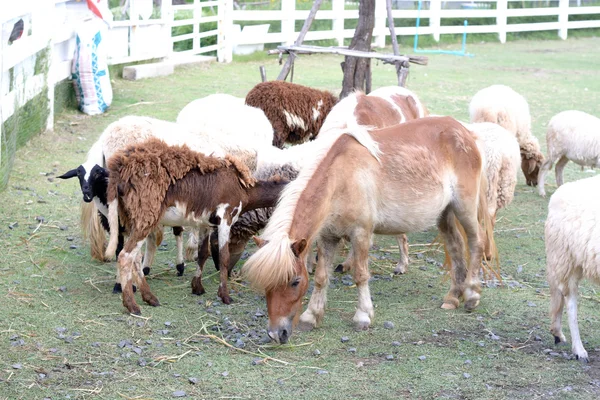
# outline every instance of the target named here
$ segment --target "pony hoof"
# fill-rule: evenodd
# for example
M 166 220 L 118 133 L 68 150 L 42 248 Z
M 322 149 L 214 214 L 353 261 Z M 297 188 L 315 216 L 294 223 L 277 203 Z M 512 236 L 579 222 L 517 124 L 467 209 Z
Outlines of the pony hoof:
M 296 329 L 301 332 L 307 332 L 312 330 L 316 327 L 315 326 L 313 323 L 305 321 L 299 321 L 298 325 L 297 325 Z
M 361 331 L 368 330 L 369 326 L 370 328 L 370 324 L 371 323 L 362 321 L 360 322 L 355 322 L 355 330 L 357 331 Z
M 397 275 L 402 275 L 406 273 L 406 267 L 403 267 L 397 266 L 393 271 L 394 274 Z
M 223 295 L 222 300 L 223 303 L 228 305 L 232 303 L 232 300 L 230 296 L 224 296 Z
M 183 263 L 176 265 L 177 272 L 177 276 L 183 276 L 184 272 L 185 264 Z
M 113 294 L 123 293 L 122 292 L 122 287 L 120 283 L 115 283 L 114 287 L 113 288 Z
M 137 306 L 130 306 L 132 307 L 128 307 L 128 309 L 129 313 L 135 315 L 140 316 L 141 314 L 141 309 Z
M 465 302 L 465 310 L 469 312 L 474 310 L 478 305 L 479 304 L 479 300 L 478 298 L 476 299 L 470 299 Z
M 451 310 L 456 309 L 457 307 L 456 305 L 452 303 L 448 303 L 444 302 L 441 307 L 442 309 Z
M 344 268 L 342 264 L 338 264 L 338 265 L 335 269 L 334 271 L 337 273 L 342 273 L 344 272 Z
M 144 266 L 143 271 L 144 276 L 145 276 L 149 275 L 150 271 L 150 267 L 145 267 Z

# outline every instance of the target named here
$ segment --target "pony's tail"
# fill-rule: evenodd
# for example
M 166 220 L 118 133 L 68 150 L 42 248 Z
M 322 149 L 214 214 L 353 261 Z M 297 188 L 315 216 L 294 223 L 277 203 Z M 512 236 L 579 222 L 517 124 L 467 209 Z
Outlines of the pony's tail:
M 481 263 L 484 274 L 484 279 L 495 277 L 500 283 L 502 280 L 500 273 L 499 254 L 495 243 L 493 231 L 494 224 L 488 209 L 487 192 L 488 182 L 485 173 L 482 171 L 480 179 L 480 185 L 478 197 L 478 203 L 477 216 L 479 224 L 481 228 L 480 233 L 483 234 L 484 247 L 488 249 L 491 255 L 491 259 Z M 465 258 L 470 264 L 470 252 L 468 246 L 468 239 L 465 231 L 462 225 L 455 216 L 455 222 L 462 237 L 465 244 Z M 452 262 L 446 246 L 444 246 L 445 257 L 444 266 L 446 270 L 451 271 L 452 267 Z M 439 233 L 434 242 L 439 239 Z
M 105 249 L 106 241 L 105 232 L 100 220 L 98 213 L 98 210 L 94 202 L 87 203 L 82 201 L 80 206 L 81 212 L 80 222 L 82 231 L 83 238 L 90 241 L 90 251 L 92 259 L 104 262 L 108 260 L 105 257 Z
M 109 259 L 116 253 L 116 249 L 118 245 L 119 227 L 119 223 L 118 196 L 113 199 L 108 201 L 108 214 L 109 232 L 109 242 L 105 253 L 105 257 Z

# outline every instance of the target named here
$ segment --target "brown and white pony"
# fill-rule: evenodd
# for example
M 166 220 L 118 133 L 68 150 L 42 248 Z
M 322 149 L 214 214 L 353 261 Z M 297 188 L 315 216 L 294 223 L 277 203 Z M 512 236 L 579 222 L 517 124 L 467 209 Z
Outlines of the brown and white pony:
M 343 99 L 331 110 L 324 123 L 318 138 L 327 137 L 329 132 L 334 132 L 338 129 L 353 129 L 359 126 L 374 128 L 384 128 L 427 116 L 430 114 L 416 94 L 408 89 L 397 86 L 380 87 L 367 95 L 361 92 L 355 92 Z M 406 273 L 409 260 L 409 247 L 406 235 L 398 235 L 397 239 L 399 251 L 399 260 L 394 270 L 397 275 Z M 336 272 L 344 272 L 350 269 L 352 253 L 350 253 L 347 259 L 336 268 Z M 312 271 L 312 262 L 309 262 L 309 271 Z
M 319 257 L 315 277 L 315 286 L 307 309 L 300 318 L 301 328 L 313 328 L 323 319 L 331 264 L 340 239 L 350 240 L 353 250 L 353 272 L 359 295 L 357 311 L 353 319 L 359 329 L 366 329 L 375 315 L 369 289 L 368 253 L 373 234 L 395 235 L 418 231 L 437 225 L 445 239 L 445 244 L 451 257 L 453 269 L 451 286 L 441 308 L 452 309 L 459 307 L 459 298 L 463 298 L 467 310 L 473 310 L 479 303 L 480 282 L 477 277 L 483 252 L 483 233 L 478 218 L 478 209 L 487 210 L 484 189 L 487 180 L 482 172 L 482 159 L 472 134 L 454 119 L 447 117 L 419 119 L 387 128 L 370 131 L 371 144 L 363 137 L 361 144 L 350 135 L 344 135 L 325 145 L 316 156 L 314 164 L 304 167 L 298 178 L 284 189 L 273 215 L 258 243 L 260 247 L 244 266 L 246 277 L 256 288 L 265 292 L 269 316 L 268 334 L 275 342 L 286 343 L 300 312 L 303 298 L 309 285 L 305 264 L 309 243 L 317 239 Z M 470 259 L 467 267 L 459 223 L 467 234 Z M 481 212 L 482 218 L 489 218 L 488 213 Z

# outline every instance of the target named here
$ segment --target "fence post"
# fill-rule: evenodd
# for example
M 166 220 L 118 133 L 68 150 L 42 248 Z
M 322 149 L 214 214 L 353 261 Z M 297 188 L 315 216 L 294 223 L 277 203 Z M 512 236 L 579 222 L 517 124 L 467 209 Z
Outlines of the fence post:
M 501 43 L 505 43 L 507 34 L 507 18 L 508 0 L 497 0 L 497 23 L 498 33 L 499 39 Z
M 332 11 L 334 16 L 333 23 L 333 27 L 334 37 L 337 42 L 338 46 L 344 46 L 344 14 L 345 0 L 332 0 Z
M 161 19 L 163 23 L 163 35 L 165 42 L 166 49 L 165 53 L 167 59 L 171 56 L 173 52 L 172 31 L 172 26 L 174 19 L 174 14 L 172 6 L 172 1 L 161 1 Z
M 568 30 L 569 8 L 569 0 L 559 0 L 559 8 L 558 12 L 559 12 L 558 18 L 559 26 L 560 26 L 558 34 L 561 39 L 566 40 L 568 35 Z
M 441 1 L 430 1 L 429 4 L 430 10 L 429 25 L 431 28 L 433 33 L 433 37 L 436 42 L 439 42 L 440 38 L 440 32 L 441 20 L 440 16 L 441 8 Z
M 282 10 L 281 30 L 284 39 L 283 44 L 286 45 L 290 45 L 294 44 L 295 40 L 295 21 L 294 17 L 295 7 L 295 0 L 282 0 L 281 10 Z
M 375 47 L 381 48 L 385 47 L 386 29 L 387 25 L 386 24 L 387 13 L 386 6 L 386 0 L 375 0 L 375 24 L 373 34 L 375 43 L 374 44 Z
M 193 54 L 198 54 L 200 47 L 199 30 L 200 20 L 202 16 L 202 9 L 201 4 L 199 0 L 194 0 L 193 3 L 192 20 L 193 18 L 193 33 L 192 46 Z
M 233 0 L 221 0 L 218 9 L 218 41 L 217 58 L 218 62 L 223 62 L 228 63 L 232 61 L 232 50 L 233 20 Z

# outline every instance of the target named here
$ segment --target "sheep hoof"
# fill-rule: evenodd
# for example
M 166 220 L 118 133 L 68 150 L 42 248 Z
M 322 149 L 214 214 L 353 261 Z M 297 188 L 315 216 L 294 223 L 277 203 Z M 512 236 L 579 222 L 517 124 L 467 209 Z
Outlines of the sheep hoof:
M 230 296 L 226 295 L 222 297 L 222 301 L 223 303 L 228 305 L 232 303 L 232 300 Z
M 561 338 L 558 336 L 554 336 L 554 343 L 557 344 L 561 343 Z
M 138 305 L 133 305 L 129 307 L 128 308 L 129 313 L 135 315 L 140 316 L 141 314 L 141 310 Z
M 150 267 L 145 267 L 144 266 L 143 271 L 144 276 L 145 276 L 149 275 L 150 271 Z
M 337 273 L 342 273 L 344 272 L 344 268 L 343 264 L 338 264 L 338 266 L 336 267 L 334 271 Z
M 178 274 L 177 272 L 177 276 L 183 276 L 184 272 L 185 264 L 183 263 L 179 264 L 177 264 L 176 267 Z
M 197 295 L 201 295 L 205 293 L 205 289 L 204 289 L 200 278 L 196 277 L 194 277 L 191 284 L 192 288 L 192 294 Z
M 576 359 L 583 363 L 589 363 L 589 359 L 587 355 L 583 356 L 575 355 Z
M 113 294 L 117 294 L 122 293 L 122 287 L 120 283 L 115 283 L 115 284 L 113 288 Z M 137 287 L 134 285 L 132 285 L 134 294 L 137 291 Z

